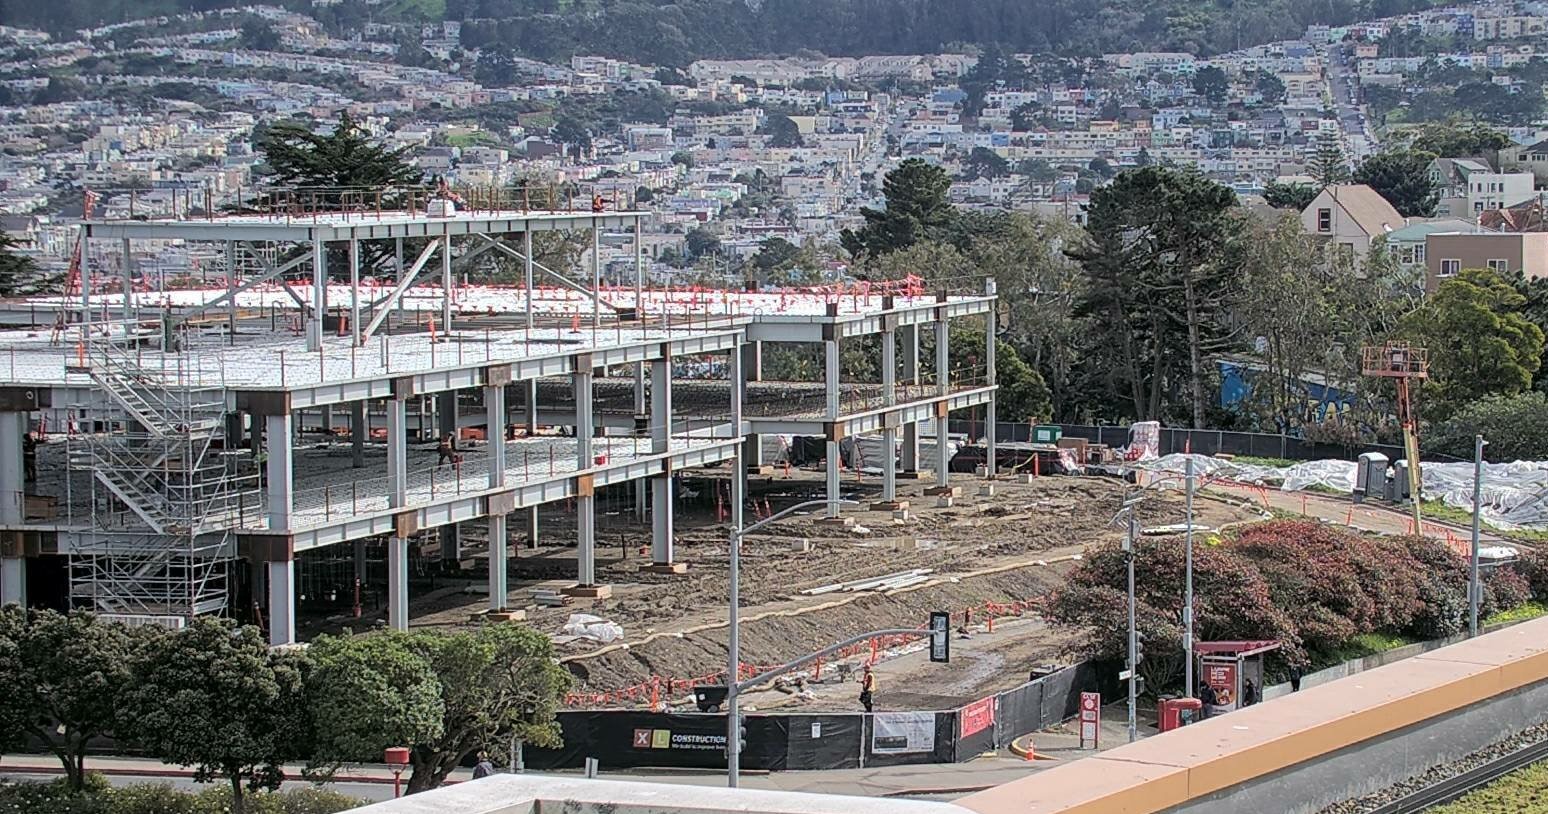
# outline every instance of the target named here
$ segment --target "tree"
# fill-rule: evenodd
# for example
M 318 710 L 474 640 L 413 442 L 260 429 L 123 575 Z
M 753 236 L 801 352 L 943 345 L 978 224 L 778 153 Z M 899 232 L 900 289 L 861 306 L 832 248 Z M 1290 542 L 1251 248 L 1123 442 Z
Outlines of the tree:
M 1003 177 L 1009 173 L 1010 166 L 1008 161 L 993 150 L 985 147 L 974 147 L 964 163 L 964 172 L 968 179 Z
M 1116 338 L 1098 352 L 1118 354 L 1108 361 L 1109 385 L 1127 389 L 1136 418 L 1159 416 L 1162 393 L 1184 383 L 1194 427 L 1205 426 L 1206 384 L 1212 374 L 1211 358 L 1225 348 L 1229 333 L 1224 317 L 1241 268 L 1226 256 L 1240 225 L 1230 216 L 1237 202 L 1233 192 L 1196 172 L 1152 166 L 1120 172 L 1111 183 L 1093 192 L 1087 225 L 1094 241 L 1079 251 L 1088 279 L 1080 309 L 1104 321 Z M 1181 375 L 1181 382 L 1168 382 L 1172 375 Z
M 552 642 L 545 636 L 527 627 L 514 625 L 488 625 L 471 632 L 447 634 L 436 631 L 389 634 L 402 640 L 382 647 L 370 656 L 348 661 L 348 668 L 364 672 L 352 681 L 395 705 L 388 711 L 340 698 L 358 718 L 352 728 L 355 737 L 340 744 L 362 748 L 370 744 L 373 721 L 382 734 L 413 739 L 389 745 L 409 745 L 413 770 L 408 786 L 409 793 L 435 788 L 471 753 L 513 736 L 537 746 L 557 747 L 560 743 L 555 714 L 570 683 L 570 674 L 554 660 Z M 384 689 L 397 679 L 419 683 L 419 687 L 400 702 L 395 691 Z M 439 693 L 440 726 L 430 725 L 424 718 L 436 708 L 427 698 L 432 688 Z M 413 713 L 410 719 L 397 718 L 399 711 Z M 423 666 L 435 677 L 430 683 Z
M 721 246 L 718 236 L 712 231 L 706 227 L 701 226 L 690 230 L 685 237 L 685 245 L 689 259 L 694 259 L 719 252 Z
M 370 139 L 346 110 L 340 116 L 333 132 L 323 135 L 298 122 L 278 122 L 269 127 L 259 147 L 264 157 L 267 175 L 276 183 L 328 191 L 412 186 L 421 182 L 423 173 L 406 160 L 407 148 L 389 149 Z
M 789 270 L 795 266 L 801 253 L 801 248 L 781 237 L 770 237 L 762 242 L 758 251 L 753 257 L 751 261 L 760 281 L 767 281 L 771 275 Z
M 1404 217 L 1431 217 L 1438 202 L 1438 193 L 1431 181 L 1428 168 L 1435 155 L 1430 153 L 1412 150 L 1394 151 L 1389 150 L 1371 156 L 1359 165 L 1353 176 L 1353 182 L 1367 185 L 1380 194 Z
M 686 151 L 678 151 L 673 153 L 670 159 L 672 164 L 682 166 L 686 169 L 692 170 L 695 165 L 695 160 L 692 154 Z
M 65 615 L 49 610 L 28 611 L 14 605 L 0 609 L 0 681 L 6 688 L 3 707 L 22 727 L 7 734 L 26 734 L 46 746 L 62 763 L 69 786 L 78 791 L 83 787 L 87 744 L 114 730 L 116 700 L 133 682 L 128 663 L 137 641 L 154 635 L 154 629 L 133 635 L 121 625 L 101 622 L 85 611 Z
M 647 204 L 653 201 L 655 193 L 650 187 L 644 186 L 638 186 L 635 191 L 634 199 L 636 204 Z
M 1425 152 L 1444 157 L 1464 157 L 1483 156 L 1490 157 L 1513 143 L 1507 135 L 1499 130 L 1484 124 L 1465 125 L 1455 121 L 1428 124 L 1421 128 L 1410 144 L 1410 149 Z
M 766 127 L 768 137 L 766 145 L 773 148 L 794 148 L 804 146 L 804 141 L 799 127 L 794 120 L 787 116 L 779 115 L 769 117 Z
M 309 753 L 311 729 L 303 696 L 304 664 L 300 656 L 270 650 L 258 628 L 200 616 L 186 629 L 154 639 L 138 652 L 131 665 L 133 679 L 115 699 L 119 724 L 116 731 L 172 765 L 193 766 L 196 783 L 224 779 L 231 786 L 233 814 L 245 812 L 245 791 L 276 790 L 283 780 L 281 764 Z
M 1490 395 L 1514 395 L 1531 388 L 1532 377 L 1541 364 L 1544 347 L 1544 332 L 1522 313 L 1527 300 L 1495 271 L 1465 268 L 1457 277 L 1443 282 L 1433 296 L 1403 321 L 1402 331 L 1428 350 L 1434 395 L 1426 387 L 1421 401 L 1430 419 L 1442 419 L 1454 414 L 1461 408 Z
M 1476 434 L 1483 434 L 1488 441 L 1484 449 L 1486 458 L 1492 462 L 1509 462 L 1518 460 L 1537 461 L 1548 459 L 1548 395 L 1539 390 L 1511 395 L 1491 395 L 1464 406 L 1455 414 L 1432 429 L 1425 441 L 1427 450 L 1467 460 L 1474 454 L 1474 439 Z
M 1343 183 L 1349 179 L 1348 163 L 1336 133 L 1332 131 L 1322 131 L 1317 137 L 1314 143 L 1312 152 L 1307 161 L 1307 173 L 1316 180 L 1319 190 L 1328 186 Z
M 1212 106 L 1219 107 L 1226 101 L 1230 86 L 1229 79 L 1223 70 L 1216 66 L 1208 65 L 1195 71 L 1192 85 L 1195 93 L 1207 100 Z
M 1106 159 L 1101 157 L 1096 157 L 1091 160 L 1088 165 L 1088 169 L 1097 176 L 1104 180 L 1110 179 L 1115 173 L 1114 169 Z
M 1357 397 L 1367 381 L 1361 374 L 1358 349 L 1389 333 L 1403 304 L 1389 293 L 1376 271 L 1379 266 L 1375 252 L 1359 269 L 1351 260 L 1303 230 L 1298 216 L 1286 211 L 1270 223 L 1255 219 L 1247 225 L 1239 255 L 1244 275 L 1233 309 L 1234 317 L 1253 346 L 1257 364 L 1247 380 L 1249 392 L 1237 409 L 1256 426 L 1272 432 L 1314 435 L 1343 427 L 1321 413 L 1321 406 L 1312 395 L 1308 382 L 1320 377 L 1325 384 Z
M 0 297 L 10 297 L 29 292 L 37 281 L 39 270 L 34 260 L 30 257 L 19 254 L 15 250 L 19 244 L 7 233 L 0 231 Z
M 1287 91 L 1285 83 L 1275 74 L 1269 71 L 1259 70 L 1256 75 L 1254 85 L 1256 90 L 1262 98 L 1263 104 L 1270 106 L 1277 106 L 1284 102 L 1287 97 Z
M 264 20 L 254 18 L 244 22 L 240 30 L 240 41 L 243 48 L 254 50 L 267 51 L 277 50 L 280 45 L 280 38 L 272 24 Z
M 1034 158 L 1024 160 L 1018 164 L 1016 169 L 1017 173 L 1027 176 L 1031 180 L 1037 182 L 1050 182 L 1055 180 L 1059 177 L 1059 173 L 1046 159 Z
M 1310 185 L 1297 183 L 1283 183 L 1276 181 L 1271 181 L 1265 185 L 1263 195 L 1266 203 L 1273 208 L 1291 210 L 1297 212 L 1304 210 L 1318 194 L 1318 190 Z
M 861 214 L 866 223 L 858 232 L 846 230 L 841 234 L 841 241 L 845 249 L 857 257 L 867 254 L 879 255 L 905 248 L 919 241 L 939 239 L 951 225 L 957 213 L 946 198 L 952 181 L 943 169 L 917 158 L 905 159 L 896 169 L 887 173 L 882 186 L 887 205 L 882 211 L 862 207 Z
M 413 640 L 413 634 L 394 631 L 385 631 L 366 635 L 320 637 L 308 647 L 308 655 L 314 666 L 307 677 L 306 695 L 316 727 L 317 742 L 311 765 L 315 768 L 347 762 L 376 762 L 387 748 L 436 741 L 445 735 L 445 691 L 429 660 Z

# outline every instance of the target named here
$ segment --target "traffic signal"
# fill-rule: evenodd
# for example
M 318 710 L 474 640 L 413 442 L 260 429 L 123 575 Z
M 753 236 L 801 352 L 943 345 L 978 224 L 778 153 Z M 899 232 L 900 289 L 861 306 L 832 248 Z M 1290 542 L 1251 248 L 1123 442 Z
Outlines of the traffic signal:
M 737 729 L 738 747 L 738 754 L 744 754 L 747 750 L 746 730 L 745 721 L 739 717 Z
M 1136 667 L 1143 661 L 1145 636 L 1144 632 L 1136 631 L 1134 635 L 1134 657 L 1132 667 Z

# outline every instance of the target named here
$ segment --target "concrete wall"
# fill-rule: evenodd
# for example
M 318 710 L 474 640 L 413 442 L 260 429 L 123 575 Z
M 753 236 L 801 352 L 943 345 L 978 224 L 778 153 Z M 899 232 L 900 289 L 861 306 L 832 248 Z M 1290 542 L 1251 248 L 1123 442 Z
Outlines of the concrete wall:
M 496 775 L 483 779 L 355 809 L 356 814 L 562 814 L 707 814 L 731 811 L 740 814 L 966 814 L 960 808 L 943 803 L 788 792 L 721 788 L 531 775 Z
M 1379 791 L 1440 764 L 1450 762 L 1533 725 L 1548 722 L 1548 681 L 1492 699 L 1353 746 L 1167 810 L 1167 814 L 1235 814 L 1246 811 L 1272 811 L 1287 814 L 1311 814 L 1341 801 Z

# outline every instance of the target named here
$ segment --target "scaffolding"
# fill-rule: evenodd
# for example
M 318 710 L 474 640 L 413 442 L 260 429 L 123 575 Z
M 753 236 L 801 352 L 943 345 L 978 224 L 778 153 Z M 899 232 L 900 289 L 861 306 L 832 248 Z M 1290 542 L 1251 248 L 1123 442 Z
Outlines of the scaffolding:
M 84 506 L 72 500 L 72 525 L 82 529 L 68 559 L 71 605 L 125 621 L 177 626 L 192 616 L 223 612 L 230 604 L 229 583 L 242 498 L 258 488 L 257 466 L 250 453 L 224 439 L 227 393 L 195 370 L 170 327 L 146 332 L 143 323 L 125 321 L 93 325 L 77 352 L 79 365 L 92 381 L 91 402 L 76 407 L 92 421 L 72 435 L 69 460 L 72 471 L 90 473 L 90 491 Z

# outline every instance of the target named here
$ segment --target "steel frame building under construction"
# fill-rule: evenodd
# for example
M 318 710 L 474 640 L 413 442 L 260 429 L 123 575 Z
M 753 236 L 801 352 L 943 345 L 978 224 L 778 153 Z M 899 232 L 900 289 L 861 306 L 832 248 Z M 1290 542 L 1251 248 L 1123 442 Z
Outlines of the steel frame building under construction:
M 968 295 L 908 289 L 728 292 L 645 289 L 640 232 L 644 212 L 574 212 L 509 209 L 460 210 L 447 200 L 421 208 L 85 221 L 79 281 L 66 296 L 5 301 L 0 372 L 0 602 L 28 602 L 28 564 L 55 557 L 66 565 L 69 604 L 127 620 L 175 625 L 195 614 L 232 612 L 232 577 L 242 559 L 266 604 L 271 643 L 296 641 L 297 555 L 352 544 L 358 577 L 363 575 L 366 541 L 386 539 L 388 624 L 407 629 L 409 540 L 433 532 L 454 558 L 460 523 L 488 524 L 490 610 L 507 609 L 510 516 L 536 541 L 539 505 L 573 499 L 577 545 L 573 594 L 606 596 L 595 575 L 596 490 L 631 483 L 637 516 L 652 522 L 650 569 L 671 574 L 684 569 L 673 553 L 673 473 L 731 463 L 730 523 L 740 526 L 748 472 L 764 465 L 762 435 L 801 434 L 827 439 L 827 497 L 839 497 L 842 441 L 873 432 L 901 456 L 882 455 L 882 500 L 896 501 L 896 479 L 921 472 L 920 423 L 930 420 L 937 434 L 935 478 L 948 488 L 946 429 L 949 412 L 984 405 L 994 427 L 994 330 L 971 372 L 950 369 L 949 320 L 994 315 L 993 282 Z M 217 283 L 178 289 L 131 272 L 140 245 L 200 250 Z M 761 360 L 764 343 L 814 343 L 823 346 L 821 383 L 764 382 Z M 350 439 L 348 468 L 311 473 L 295 465 L 297 431 L 310 422 Z M 533 235 L 550 230 L 591 233 L 584 269 L 549 270 L 533 260 Z M 840 344 L 868 337 L 880 343 L 880 382 L 841 382 Z M 471 431 L 488 442 L 458 451 L 448 472 L 410 453 L 409 440 Z M 508 288 L 459 284 L 485 255 L 502 255 L 522 270 L 522 284 Z M 602 235 L 634 249 L 632 280 L 604 282 Z M 920 360 L 921 331 L 932 331 L 935 360 Z

